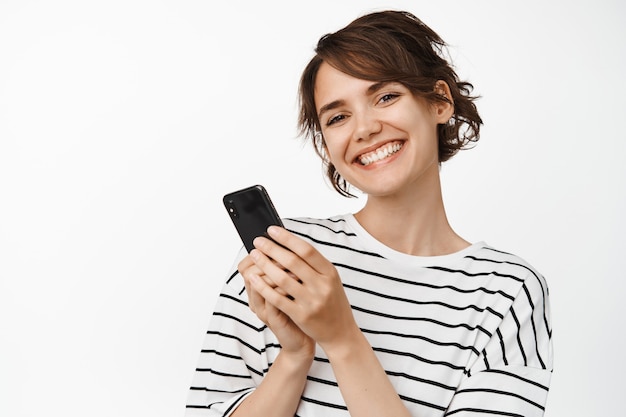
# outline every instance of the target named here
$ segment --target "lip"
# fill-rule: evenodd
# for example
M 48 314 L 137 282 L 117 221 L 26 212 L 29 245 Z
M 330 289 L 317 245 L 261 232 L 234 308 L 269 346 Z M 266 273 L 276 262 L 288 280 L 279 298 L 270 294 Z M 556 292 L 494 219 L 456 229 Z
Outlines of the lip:
M 401 152 L 405 145 L 406 140 L 394 139 L 385 141 L 379 142 L 375 144 L 363 149 L 357 154 L 353 160 L 353 163 L 365 168 L 367 166 L 363 166 L 360 161 L 360 158 L 364 155 L 377 150 L 378 149 L 392 143 L 399 143 L 403 145 L 400 151 L 388 158 L 384 160 L 378 162 L 385 162 L 389 159 L 393 158 L 396 154 Z M 373 165 L 379 164 L 377 163 L 371 164 Z

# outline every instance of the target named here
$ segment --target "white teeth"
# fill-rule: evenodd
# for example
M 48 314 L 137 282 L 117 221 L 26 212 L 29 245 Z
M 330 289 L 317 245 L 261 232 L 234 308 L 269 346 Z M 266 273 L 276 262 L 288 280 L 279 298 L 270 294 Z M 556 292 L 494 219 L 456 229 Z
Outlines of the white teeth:
M 386 145 L 370 153 L 360 156 L 359 160 L 361 164 L 366 166 L 375 162 L 379 161 L 392 155 L 399 151 L 402 147 L 402 143 L 395 142 Z

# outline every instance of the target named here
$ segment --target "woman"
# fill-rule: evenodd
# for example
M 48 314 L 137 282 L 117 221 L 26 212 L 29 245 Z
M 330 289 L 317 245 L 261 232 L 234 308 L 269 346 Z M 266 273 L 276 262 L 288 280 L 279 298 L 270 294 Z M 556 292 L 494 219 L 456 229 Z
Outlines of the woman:
M 209 328 L 187 406 L 188 415 L 279 416 L 430 416 L 488 414 L 531 416 L 543 414 L 552 368 L 551 332 L 546 284 L 542 276 L 520 258 L 480 243 L 470 244 L 454 232 L 445 217 L 438 166 L 479 135 L 481 121 L 470 94 L 471 84 L 461 81 L 440 52 L 445 45 L 439 36 L 410 13 L 391 11 L 364 15 L 343 29 L 320 39 L 315 55 L 303 73 L 300 87 L 302 131 L 313 140 L 336 190 L 348 196 L 352 185 L 368 197 L 360 212 L 323 219 L 286 219 L 285 228 L 271 227 L 268 232 L 274 241 L 259 236 L 249 256 L 242 252 L 237 268 L 225 284 Z

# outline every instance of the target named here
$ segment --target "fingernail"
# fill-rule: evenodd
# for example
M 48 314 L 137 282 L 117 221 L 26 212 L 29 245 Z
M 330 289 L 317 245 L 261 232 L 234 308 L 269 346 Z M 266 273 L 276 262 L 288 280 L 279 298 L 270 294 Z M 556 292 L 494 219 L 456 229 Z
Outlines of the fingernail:
M 253 249 L 250 253 L 250 255 L 255 261 L 259 259 L 259 254 L 257 249 Z
M 280 233 L 280 227 L 276 226 L 270 226 L 267 230 L 268 234 L 272 237 L 277 237 Z
M 254 244 L 255 248 L 260 249 L 264 248 L 266 245 L 266 239 L 262 236 L 258 236 L 260 237 L 256 237 L 253 241 L 253 246 Z

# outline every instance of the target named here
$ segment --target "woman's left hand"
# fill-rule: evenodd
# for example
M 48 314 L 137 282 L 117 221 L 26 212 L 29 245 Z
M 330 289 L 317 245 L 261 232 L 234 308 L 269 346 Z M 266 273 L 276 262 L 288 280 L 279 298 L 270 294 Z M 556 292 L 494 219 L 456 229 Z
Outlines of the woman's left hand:
M 339 388 L 351 415 L 355 416 L 378 415 L 409 416 L 408 412 L 365 336 L 358 327 L 337 270 L 327 259 L 308 243 L 284 229 L 273 226 L 267 231 L 277 243 L 265 238 L 255 238 L 255 249 L 250 254 L 256 264 L 277 288 L 273 288 L 264 279 L 257 276 L 251 280 L 251 284 L 261 297 L 284 313 L 306 334 L 320 345 L 331 363 Z
M 312 338 L 324 349 L 350 342 L 350 338 L 361 332 L 353 317 L 352 311 L 337 270 L 326 258 L 308 243 L 283 228 L 273 226 L 268 229 L 268 233 L 275 242 L 262 236 L 254 240 L 255 248 L 250 254 L 258 268 L 276 284 L 276 289 L 269 285 L 262 279 L 254 279 L 250 281 L 257 292 L 267 301 L 283 312 L 303 331 Z

